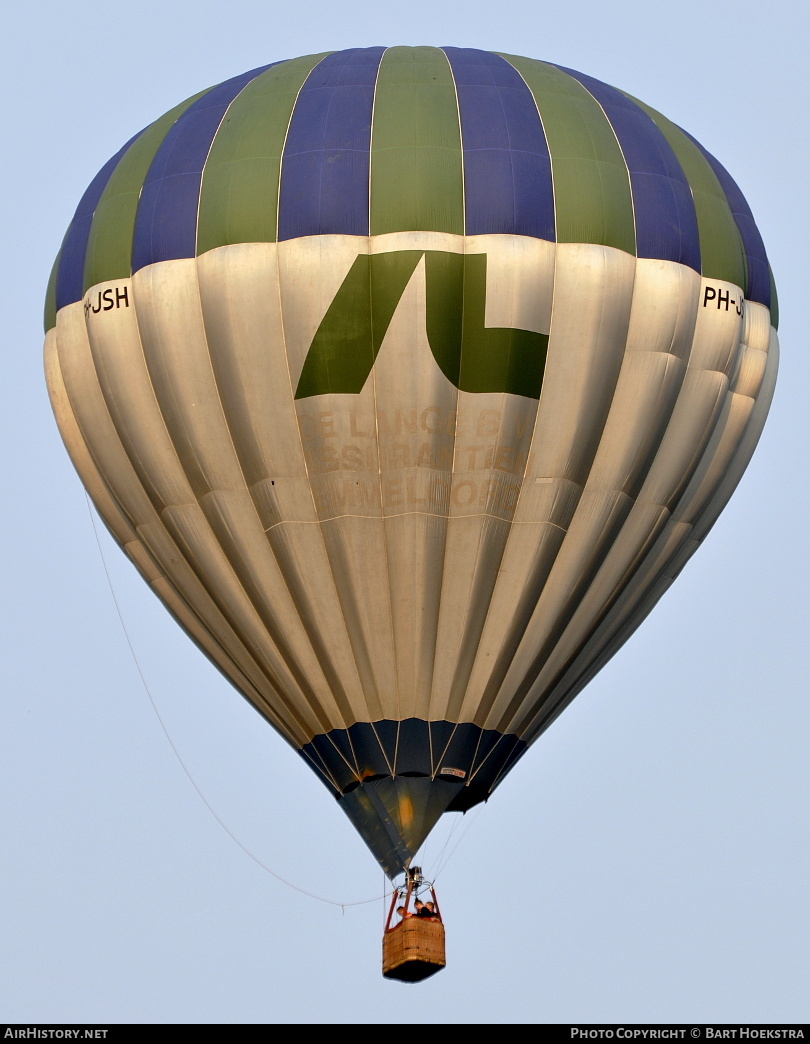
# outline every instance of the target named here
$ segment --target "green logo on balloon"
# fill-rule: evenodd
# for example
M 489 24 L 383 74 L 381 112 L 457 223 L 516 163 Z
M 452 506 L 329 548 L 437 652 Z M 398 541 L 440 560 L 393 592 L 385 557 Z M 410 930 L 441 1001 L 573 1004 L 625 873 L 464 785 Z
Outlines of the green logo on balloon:
M 372 255 L 360 255 L 354 262 L 313 337 L 296 390 L 296 400 L 327 393 L 360 393 L 368 378 L 396 308 L 420 260 L 425 257 L 426 307 L 426 331 L 432 354 L 445 377 L 460 390 L 473 393 L 504 392 L 539 399 L 548 345 L 548 335 L 520 329 L 485 327 L 487 257 L 483 254 L 463 255 L 440 251 L 405 250 Z

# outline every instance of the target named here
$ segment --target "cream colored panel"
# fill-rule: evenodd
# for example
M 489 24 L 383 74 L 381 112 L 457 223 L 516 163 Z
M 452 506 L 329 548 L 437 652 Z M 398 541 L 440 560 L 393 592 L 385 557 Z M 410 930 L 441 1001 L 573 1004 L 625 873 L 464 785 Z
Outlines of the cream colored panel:
M 294 393 L 285 348 L 285 327 L 282 320 L 276 243 L 230 245 L 210 251 L 197 259 L 201 302 L 211 360 L 222 407 L 249 488 L 264 482 L 267 495 L 272 494 L 274 521 L 312 521 L 316 519 L 298 428 L 293 398 Z
M 500 571 L 511 523 L 488 514 L 479 514 L 471 517 L 452 517 L 448 524 L 448 547 L 442 589 L 440 625 L 437 640 L 435 672 L 430 713 L 430 718 L 456 721 L 465 696 L 482 635 L 491 607 L 493 591 Z
M 747 396 L 731 393 L 727 396 L 726 403 L 700 464 L 673 514 L 673 520 L 692 523 L 705 508 L 714 495 L 728 469 L 750 419 L 755 401 Z
M 369 380 L 374 396 L 382 508 L 384 514 L 390 622 L 396 669 L 397 717 L 428 717 L 446 537 L 446 508 L 451 479 L 458 392 L 439 369 L 427 340 L 425 266 L 424 257 L 418 264 L 393 315 Z M 463 239 L 455 238 L 456 251 L 463 249 Z
M 645 469 L 632 461 L 656 455 L 639 497 L 639 506 L 648 505 L 647 516 L 659 526 L 660 509 L 678 496 L 703 457 L 715 426 L 721 417 L 728 386 L 727 371 L 735 366 L 741 329 L 740 308 L 705 308 L 705 280 L 699 288 L 693 278 L 680 283 L 683 299 L 670 315 L 696 315 L 688 371 L 680 384 L 681 364 L 673 361 L 668 395 L 654 414 L 632 409 L 636 400 L 621 378 L 593 469 L 581 503 L 586 508 L 593 488 L 626 483 L 632 471 L 643 480 Z M 536 616 L 554 620 L 554 629 L 547 628 L 535 637 L 536 626 L 530 625 L 525 639 L 526 657 L 517 656 L 487 723 L 505 730 L 522 729 L 566 666 L 610 604 L 605 585 L 592 585 L 604 555 L 618 539 L 624 518 L 614 515 L 615 530 L 592 530 L 590 555 L 580 556 L 571 549 L 580 516 L 576 515 L 536 611 Z M 639 544 L 648 545 L 650 532 L 633 524 L 630 531 L 635 537 L 618 545 L 631 560 L 637 560 Z M 561 601 L 548 605 L 549 593 L 560 580 Z M 682 357 L 688 320 L 682 319 L 678 357 Z M 630 357 L 621 377 L 636 376 Z M 576 572 L 561 572 L 567 559 L 576 564 Z M 642 316 L 646 304 L 637 298 L 636 315 Z M 703 370 L 705 366 L 718 366 L 722 372 Z
M 768 351 L 771 339 L 772 329 L 770 322 L 770 310 L 763 305 L 746 300 L 744 310 L 742 340 L 745 345 L 757 350 Z
M 59 360 L 67 394 L 83 439 L 96 466 L 115 500 L 134 526 L 157 519 L 155 508 L 141 485 L 123 448 L 108 411 L 98 383 L 84 319 L 82 303 L 78 302 L 59 310 L 56 329 Z
M 383 525 L 374 384 L 369 378 L 359 394 L 325 394 L 294 401 L 296 426 L 326 555 L 316 560 L 320 568 L 329 567 L 319 582 L 335 590 L 335 612 L 319 621 L 319 634 L 331 633 L 350 648 L 353 662 L 347 687 L 355 692 L 360 721 L 396 716 L 397 692 L 385 532 Z M 352 237 L 316 237 L 279 245 L 279 282 L 288 366 L 293 390 L 296 386 L 312 339 L 342 281 L 358 254 L 368 250 L 368 240 Z M 285 537 L 294 541 L 294 532 Z
M 690 268 L 673 262 L 640 258 L 636 260 L 632 309 L 627 337 L 627 352 L 661 353 L 670 354 L 686 363 L 690 355 L 701 288 L 699 275 Z
M 743 334 L 743 295 L 741 290 L 733 284 L 704 278 L 701 282 L 700 298 L 697 310 L 694 339 L 689 359 L 690 368 L 716 371 L 730 376 Z
M 465 695 L 487 617 L 523 481 L 538 409 L 538 400 L 505 393 L 463 393 L 459 391 L 453 483 L 450 500 L 450 520 L 444 569 L 431 717 L 455 720 Z M 550 329 L 556 245 L 542 241 L 495 235 L 468 237 L 466 252 L 487 254 L 486 326 L 527 330 L 548 335 Z
M 251 480 L 250 492 L 269 544 L 262 552 L 257 542 L 254 553 L 265 559 L 271 548 L 280 572 L 268 589 L 275 593 L 285 587 L 281 600 L 292 607 L 284 611 L 299 616 L 312 648 L 297 642 L 302 669 L 315 658 L 314 677 L 323 673 L 342 708 L 340 726 L 365 716 L 360 680 L 349 648 L 342 611 L 320 532 L 312 524 L 318 518 L 304 455 L 285 348 L 285 330 L 282 321 L 276 244 L 241 244 L 213 250 L 198 259 L 201 299 L 213 368 L 222 405 L 244 474 Z M 262 597 L 263 584 L 255 589 L 254 600 Z M 306 525 L 286 525 L 282 534 L 276 528 L 292 521 Z M 287 619 L 286 628 L 295 634 L 294 621 Z M 329 706 L 333 699 L 324 692 L 325 705 Z M 309 281 L 318 282 L 312 272 Z
M 426 720 L 430 715 L 430 697 L 437 643 L 437 623 L 440 601 L 444 596 L 442 585 L 442 563 L 447 527 L 446 518 L 424 512 L 415 511 L 391 516 L 385 520 L 385 528 L 391 601 L 391 621 L 394 651 L 396 657 L 397 713 L 385 716 L 401 718 L 419 717 Z
M 145 548 L 166 575 L 167 580 L 152 584 L 174 611 L 179 603 L 187 607 L 185 611 L 198 620 L 210 637 L 202 644 L 213 660 L 227 676 L 232 677 L 235 671 L 247 678 L 250 684 L 249 690 L 243 690 L 250 699 L 255 691 L 260 694 L 259 708 L 264 713 L 267 706 L 280 706 L 278 696 L 268 676 L 257 662 L 254 653 L 248 649 L 178 548 L 176 543 L 160 522 L 139 527 L 138 535 Z M 313 735 L 312 731 L 299 727 L 293 717 L 289 717 L 284 734 L 294 742 L 307 742 Z M 167 589 L 173 592 L 170 600 L 165 595 Z
M 553 307 L 546 370 L 526 473 L 527 478 L 565 478 L 583 486 L 596 453 L 621 366 L 628 330 L 636 259 L 613 248 L 578 244 L 557 244 Z M 521 496 L 514 521 L 539 521 Z
M 157 581 L 165 579 L 163 573 L 155 562 L 152 556 L 140 540 L 133 535 L 133 539 L 123 544 L 122 548 L 140 573 L 150 585 Z
M 690 368 L 686 375 L 666 432 L 639 494 L 640 502 L 671 506 L 683 490 L 700 459 L 722 410 L 728 390 L 728 378 L 723 374 L 712 371 L 694 370 Z
M 526 737 L 539 734 L 633 632 L 655 605 L 671 582 L 692 555 L 730 497 L 751 457 L 766 417 L 775 380 L 778 349 L 774 341 L 771 346 L 768 368 L 755 405 L 746 397 L 730 394 L 716 430 L 691 483 L 680 503 L 675 517 L 663 530 L 654 548 L 637 571 L 635 564 L 628 572 L 632 579 L 592 637 L 580 650 L 575 660 L 562 676 L 531 724 L 517 723 L 519 728 L 529 728 Z M 601 585 L 608 593 L 612 585 L 618 591 L 621 585 L 606 569 L 616 564 L 621 545 L 621 538 L 612 550 L 596 584 L 581 607 L 582 616 L 587 612 L 587 602 Z M 689 524 L 692 519 L 699 519 L 697 527 Z
M 483 627 L 459 720 L 473 721 L 483 729 L 486 708 L 492 706 L 518 644 L 527 626 L 563 541 L 581 491 L 571 482 L 534 479 L 542 496 L 537 501 L 540 506 L 538 516 L 551 521 L 510 526 L 508 537 L 498 570 L 495 587 Z
M 367 703 L 348 636 L 342 608 L 335 586 L 333 574 L 320 526 L 309 523 L 285 523 L 274 526 L 266 535 L 292 599 L 330 689 L 343 706 L 344 699 L 351 707 L 350 722 L 367 720 Z
M 211 364 L 201 308 L 195 258 L 148 265 L 133 276 L 133 289 L 143 349 L 159 405 L 185 473 L 197 497 L 213 489 L 243 490 L 245 484 L 223 412 Z
M 732 383 L 732 391 L 756 399 L 764 377 L 768 359 L 767 351 L 752 348 L 742 344 L 740 354 L 739 366 Z
M 285 661 L 282 654 L 271 640 L 258 613 L 248 597 L 225 554 L 213 536 L 208 522 L 199 505 L 166 508 L 162 516 L 167 530 L 205 580 L 205 585 L 230 619 L 244 644 L 260 664 L 290 716 L 301 728 L 315 732 L 328 731 L 328 719 L 319 706 L 310 686 L 294 673 L 295 665 Z
M 687 368 L 677 356 L 660 353 L 634 351 L 625 357 L 613 402 L 594 463 L 588 478 L 588 485 L 608 489 L 620 489 L 631 495 L 636 494 L 646 475 L 646 471 L 659 446 L 681 389 Z
M 119 307 L 86 312 L 87 329 L 94 363 L 100 385 L 116 431 L 140 480 L 160 506 L 192 502 L 194 497 L 157 403 L 142 349 L 134 302 L 132 280 L 119 280 L 92 288 L 86 296 L 86 301 L 107 294 L 119 303 Z
M 541 664 L 546 660 L 598 568 L 603 551 L 615 537 L 629 512 L 632 502 L 626 495 L 616 491 L 591 490 L 586 488 L 582 495 L 577 510 L 509 668 L 498 697 L 487 711 L 487 727 L 510 732 L 512 719 L 535 679 Z
M 373 383 L 368 380 L 360 396 L 319 395 L 295 403 L 315 512 L 323 549 L 304 565 L 305 588 L 309 593 L 309 606 L 322 606 L 316 630 L 326 648 L 332 650 L 330 661 L 342 679 L 342 685 L 357 710 L 357 719 L 367 721 L 386 716 L 380 709 L 396 703 L 396 681 L 385 531 L 382 517 L 380 477 L 378 465 Z M 299 541 L 299 528 L 286 528 L 283 543 L 293 545 Z M 269 539 L 275 548 L 281 546 L 273 528 Z M 296 561 L 303 562 L 303 545 L 294 552 Z M 286 560 L 283 567 L 289 576 L 294 564 Z M 310 546 L 310 536 L 300 537 Z
M 551 521 L 538 513 L 537 507 L 558 502 L 556 497 L 548 499 L 548 484 L 537 479 L 569 479 L 575 487 L 584 481 L 597 451 L 622 365 L 630 319 L 636 259 L 609 248 L 566 244 L 557 246 L 553 310 L 545 377 L 524 481 L 514 523 Z M 587 546 L 588 534 L 627 510 L 621 497 L 597 492 L 582 509 L 582 534 L 566 541 L 569 550 L 563 563 L 559 558 L 544 579 L 543 587 L 532 591 L 535 604 L 531 621 L 521 620 L 521 629 L 513 625 L 508 638 L 511 663 L 496 697 L 488 678 L 473 669 L 468 691 L 488 693 L 477 713 L 500 715 L 552 632 L 555 610 L 570 597 L 570 587 L 591 569 L 592 550 Z M 503 660 L 503 651 L 497 649 L 495 657 L 483 641 L 477 657 L 484 670 Z M 559 521 L 567 530 L 571 515 Z M 465 716 L 474 712 L 472 704 L 464 708 Z M 579 548 L 576 539 L 585 541 Z
M 615 603 L 615 599 L 663 531 L 669 520 L 669 511 L 657 505 L 636 504 L 616 537 L 594 579 L 576 603 L 570 619 L 527 692 L 520 706 L 514 709 L 515 716 L 509 727 L 524 731 L 536 715 L 543 718 L 555 707 L 558 696 L 567 696 L 578 674 L 588 666 L 593 654 L 590 650 L 583 656 L 582 650 L 593 645 L 592 635 L 599 632 L 599 624 Z
M 473 669 L 467 685 L 466 698 L 459 716 L 461 721 L 473 721 L 481 727 L 485 727 L 487 712 L 496 698 L 512 660 L 513 654 L 531 618 L 537 603 L 539 593 L 544 587 L 565 536 L 565 529 L 550 523 L 524 524 L 512 527 L 498 572 L 498 576 L 479 644 Z
M 353 720 L 346 695 L 338 685 L 333 691 L 327 682 L 307 628 L 303 625 L 300 613 L 306 610 L 306 606 L 297 606 L 291 597 L 248 493 L 244 491 L 240 493 L 214 492 L 204 497 L 201 505 L 216 540 L 226 556 L 238 580 L 259 616 L 267 633 L 292 674 L 313 705 L 317 703 L 333 728 L 342 727 Z
M 640 259 L 637 263 L 625 358 L 595 460 L 587 484 L 597 488 L 620 489 L 632 496 L 636 493 L 665 431 L 681 387 L 692 342 L 701 280 L 692 270 L 673 263 Z
M 382 519 L 352 516 L 335 518 L 321 523 L 326 550 L 340 599 L 344 617 L 364 695 L 369 721 L 397 717 L 397 689 L 387 570 L 385 537 Z
M 773 397 L 779 362 L 779 347 L 775 330 L 770 329 L 771 339 L 765 371 L 747 426 L 721 481 L 709 504 L 703 510 L 703 514 L 695 518 L 694 527 L 695 538 L 702 541 L 731 497 L 748 465 L 761 435 Z
M 117 541 L 123 546 L 135 539 L 135 532 L 130 520 L 112 497 L 89 452 L 79 428 L 64 385 L 58 354 L 56 329 L 52 328 L 46 335 L 44 358 L 46 381 L 51 403 L 60 433 L 72 462 L 96 508 Z

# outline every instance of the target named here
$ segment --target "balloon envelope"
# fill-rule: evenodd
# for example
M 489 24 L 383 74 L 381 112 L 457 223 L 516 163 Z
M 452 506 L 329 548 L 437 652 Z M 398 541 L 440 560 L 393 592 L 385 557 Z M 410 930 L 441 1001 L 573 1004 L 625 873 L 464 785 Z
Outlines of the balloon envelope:
M 533 59 L 463 48 L 355 48 L 280 62 L 231 79 L 184 102 L 131 139 L 96 176 L 79 204 L 54 267 L 46 308 L 46 367 L 53 408 L 72 460 L 109 529 L 173 616 L 236 687 L 320 775 L 390 877 L 406 867 L 440 814 L 484 801 L 525 751 L 637 627 L 703 539 L 739 481 L 765 421 L 777 369 L 776 301 L 765 251 L 747 204 L 726 171 L 691 137 L 649 107 L 588 76 Z

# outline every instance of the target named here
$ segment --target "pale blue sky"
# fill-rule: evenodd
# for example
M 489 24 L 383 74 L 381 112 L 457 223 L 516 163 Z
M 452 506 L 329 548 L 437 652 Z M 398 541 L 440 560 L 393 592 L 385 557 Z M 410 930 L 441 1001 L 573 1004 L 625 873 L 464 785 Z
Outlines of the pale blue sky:
M 146 0 L 135 7 L 34 2 L 5 15 L 4 308 L 7 313 L 3 421 L 4 656 L 0 967 L 0 1019 L 19 1022 L 509 1023 L 579 1021 L 802 1021 L 810 1016 L 808 783 L 807 538 L 808 353 L 803 333 L 807 241 L 807 8 L 797 3 L 540 3 L 514 0 L 488 5 L 416 0 L 407 6 L 300 2 L 284 7 L 243 0 L 223 3 Z M 641 630 L 520 763 L 485 808 L 460 821 L 446 851 L 462 840 L 437 882 L 448 926 L 448 968 L 416 989 L 380 977 L 381 902 L 341 910 L 290 890 L 252 862 L 218 825 L 183 773 L 145 694 L 112 603 L 81 486 L 60 443 L 47 401 L 41 367 L 41 309 L 49 268 L 79 197 L 96 171 L 134 132 L 191 93 L 262 63 L 327 49 L 395 43 L 477 46 L 543 58 L 583 71 L 639 96 L 691 132 L 729 168 L 751 204 L 775 270 L 781 305 L 782 368 L 770 420 L 749 472 L 709 539 Z M 259 859 L 306 890 L 346 903 L 381 894 L 383 875 L 323 786 L 187 642 L 106 537 L 102 541 L 129 631 L 156 701 L 190 773 L 229 828 Z M 428 843 L 423 865 L 434 873 L 450 829 L 439 827 Z

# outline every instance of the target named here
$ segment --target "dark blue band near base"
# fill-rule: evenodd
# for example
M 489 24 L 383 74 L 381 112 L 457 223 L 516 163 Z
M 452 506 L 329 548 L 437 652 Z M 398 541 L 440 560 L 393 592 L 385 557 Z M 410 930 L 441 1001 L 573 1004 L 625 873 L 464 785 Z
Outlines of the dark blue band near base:
M 464 811 L 487 798 L 497 783 L 525 751 L 527 745 L 516 736 L 483 729 L 471 723 L 456 724 L 446 721 L 427 721 L 411 717 L 403 721 L 383 720 L 371 723 L 362 722 L 317 736 L 300 751 L 303 757 L 338 797 L 349 794 L 363 783 L 388 778 L 428 778 L 456 784 L 459 790 L 447 810 Z

